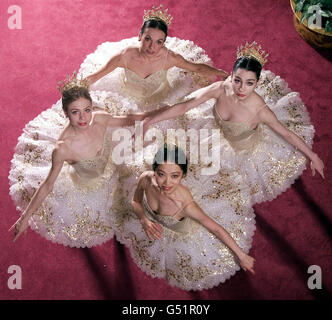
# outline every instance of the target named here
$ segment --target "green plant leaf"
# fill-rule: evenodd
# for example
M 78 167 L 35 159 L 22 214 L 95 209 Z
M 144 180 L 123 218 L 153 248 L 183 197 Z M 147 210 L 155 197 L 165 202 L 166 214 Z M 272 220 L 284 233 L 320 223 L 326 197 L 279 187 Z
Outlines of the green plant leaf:
M 325 26 L 325 32 L 327 33 L 332 31 L 332 20 L 328 20 Z
M 304 1 L 303 0 L 299 0 L 296 5 L 295 8 L 295 10 L 296 12 L 301 11 L 304 5 Z
M 326 11 L 322 10 L 319 10 L 318 14 L 319 14 L 324 17 L 327 17 L 328 19 L 329 15 Z
M 332 1 L 330 0 L 320 0 L 322 9 L 332 10 Z

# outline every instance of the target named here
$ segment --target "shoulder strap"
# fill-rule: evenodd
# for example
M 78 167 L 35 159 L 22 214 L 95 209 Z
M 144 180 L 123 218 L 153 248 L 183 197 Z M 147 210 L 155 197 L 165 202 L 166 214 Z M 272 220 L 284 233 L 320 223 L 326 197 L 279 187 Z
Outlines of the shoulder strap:
M 164 69 L 165 68 L 167 60 L 168 52 L 169 51 L 165 46 L 166 52 L 164 63 L 163 68 Z
M 193 202 L 194 202 L 196 201 L 192 200 L 188 202 L 177 210 L 174 215 L 171 216 L 174 217 L 179 213 L 183 211 L 187 206 Z

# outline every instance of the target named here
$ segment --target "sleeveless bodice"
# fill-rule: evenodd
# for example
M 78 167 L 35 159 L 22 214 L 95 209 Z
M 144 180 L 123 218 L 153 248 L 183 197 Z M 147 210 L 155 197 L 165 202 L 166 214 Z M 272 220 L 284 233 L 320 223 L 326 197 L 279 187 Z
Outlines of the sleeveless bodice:
M 224 136 L 228 141 L 235 151 L 238 151 L 248 149 L 256 145 L 256 144 L 259 139 L 259 135 L 262 129 L 262 125 L 260 124 L 254 129 L 250 127 L 249 123 L 243 123 L 223 120 L 217 111 L 215 105 L 213 109 L 215 118 L 217 123 L 221 128 L 223 132 Z
M 125 66 L 123 74 L 123 93 L 128 96 L 129 96 L 135 100 L 140 104 L 146 105 L 145 106 L 158 103 L 162 101 L 170 91 L 171 87 L 167 78 L 167 70 L 164 69 L 167 59 L 168 50 L 165 55 L 163 67 L 159 70 L 155 72 L 144 78 L 140 77 L 137 73 L 131 70 L 127 66 L 127 61 L 125 61 Z M 156 108 L 155 104 L 152 108 Z
M 123 81 L 125 94 L 131 97 L 137 101 L 141 103 L 148 104 L 159 102 L 164 98 L 169 91 L 170 87 L 167 77 L 167 71 L 163 69 L 156 72 L 152 74 L 145 78 L 142 78 L 134 72 L 129 69 L 125 68 L 124 71 Z
M 166 227 L 171 230 L 177 232 L 189 232 L 192 228 L 192 221 L 190 218 L 186 217 L 180 220 L 178 220 L 172 216 L 161 215 L 154 212 L 150 207 L 147 201 L 146 195 L 144 191 L 143 202 L 143 204 L 144 210 L 147 215 L 147 216 L 151 217 L 163 226 Z
M 71 177 L 74 182 L 81 184 L 93 184 L 93 181 L 97 180 L 98 178 L 103 177 L 107 173 L 111 173 L 106 168 L 110 167 L 111 163 L 110 158 L 111 150 L 112 132 L 110 128 L 105 130 L 104 137 L 103 146 L 99 155 L 96 155 L 95 157 L 79 161 L 69 165 L 69 172 Z

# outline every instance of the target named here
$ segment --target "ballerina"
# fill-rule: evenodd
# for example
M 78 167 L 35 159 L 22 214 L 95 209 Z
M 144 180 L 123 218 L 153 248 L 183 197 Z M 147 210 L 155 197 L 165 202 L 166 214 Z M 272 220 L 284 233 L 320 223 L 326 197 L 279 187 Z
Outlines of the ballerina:
M 10 193 L 18 209 L 22 214 L 10 230 L 14 230 L 14 242 L 29 226 L 44 237 L 52 241 L 73 247 L 89 247 L 101 244 L 113 237 L 114 233 L 108 218 L 113 201 L 112 197 L 116 184 L 117 175 L 111 158 L 112 144 L 112 134 L 116 128 L 126 126 L 133 125 L 135 120 L 141 120 L 144 115 L 135 114 L 121 117 L 114 117 L 104 111 L 92 112 L 92 99 L 89 93 L 87 83 L 77 79 L 70 79 L 62 84 L 62 101 L 63 111 L 69 122 L 62 131 L 52 132 L 52 121 L 57 122 L 57 113 L 47 112 L 40 115 L 26 126 L 25 131 L 19 140 L 13 160 L 9 178 L 11 186 Z
M 237 58 L 232 71 L 231 77 L 224 81 L 214 83 L 207 87 L 198 90 L 188 97 L 188 101 L 164 108 L 144 120 L 144 133 L 150 125 L 159 121 L 173 118 L 188 112 L 190 119 L 190 109 L 200 106 L 213 113 L 214 119 L 210 119 L 208 128 L 221 128 L 225 139 L 221 140 L 222 156 L 222 167 L 232 168 L 241 172 L 252 194 L 253 204 L 273 199 L 288 188 L 302 173 L 306 166 L 306 156 L 311 160 L 310 165 L 314 176 L 316 169 L 324 179 L 324 164 L 317 154 L 311 150 L 314 133 L 306 108 L 300 98 L 298 93 L 291 92 L 284 80 L 267 70 L 261 70 L 267 60 L 267 56 L 255 42 L 238 48 Z
M 99 46 L 95 52 L 87 56 L 80 69 L 79 74 L 87 78 L 90 84 L 90 90 L 109 91 L 117 92 L 127 97 L 133 98 L 140 108 L 145 110 L 157 107 L 161 104 L 179 102 L 186 95 L 198 88 L 197 83 L 201 82 L 192 73 L 202 74 L 203 79 L 220 77 L 226 78 L 227 72 L 210 66 L 211 62 L 202 49 L 196 46 L 192 42 L 168 37 L 168 28 L 172 20 L 171 15 L 161 7 L 145 11 L 143 18 L 143 24 L 140 30 L 138 38 L 125 39 L 119 42 L 106 42 Z
M 156 152 L 153 164 L 153 171 L 144 171 L 140 177 L 132 201 L 132 210 L 126 214 L 117 211 L 112 217 L 117 239 L 128 247 L 134 260 L 139 267 L 149 275 L 166 279 L 171 284 L 186 290 L 199 290 L 211 288 L 231 277 L 240 267 L 254 274 L 254 263 L 255 259 L 247 254 L 251 246 L 252 236 L 255 229 L 254 215 L 249 200 L 241 203 L 241 213 L 235 211 L 230 203 L 225 197 L 215 201 L 201 198 L 197 193 L 195 201 L 190 190 L 182 183 L 187 172 L 188 162 L 182 150 L 176 146 L 165 145 Z M 190 187 L 194 181 L 189 179 L 185 183 Z M 238 187 L 238 182 L 234 182 L 234 186 Z M 200 206 L 204 207 L 203 211 Z

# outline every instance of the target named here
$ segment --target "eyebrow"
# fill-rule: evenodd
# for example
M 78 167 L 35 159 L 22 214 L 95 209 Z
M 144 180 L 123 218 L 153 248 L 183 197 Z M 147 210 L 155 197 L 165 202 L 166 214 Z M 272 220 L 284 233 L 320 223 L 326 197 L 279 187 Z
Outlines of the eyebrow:
M 81 109 L 74 108 L 69 111 L 77 111 Z M 84 111 L 85 110 L 89 108 L 91 108 L 91 106 L 86 106 L 88 107 L 84 107 Z
M 255 79 L 248 79 L 245 81 L 255 81 Z M 242 78 L 238 76 L 236 76 L 234 77 L 242 80 Z
M 158 40 L 163 41 L 165 40 L 163 38 L 159 38 L 159 39 L 155 41 L 160 41 Z M 148 36 L 152 39 L 152 36 L 149 34 L 145 35 Z
M 177 174 L 181 173 L 178 171 L 176 172 L 172 172 L 169 174 Z M 166 173 L 166 172 L 160 169 L 156 170 L 160 172 Z

